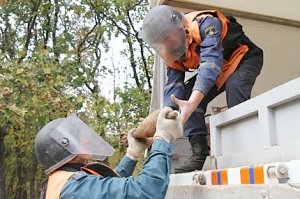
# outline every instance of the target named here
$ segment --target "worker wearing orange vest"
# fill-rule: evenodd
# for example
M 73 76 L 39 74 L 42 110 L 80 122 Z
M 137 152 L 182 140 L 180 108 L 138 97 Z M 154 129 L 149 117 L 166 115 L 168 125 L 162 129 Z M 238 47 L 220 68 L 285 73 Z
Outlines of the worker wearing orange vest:
M 35 142 L 35 152 L 38 160 L 43 166 L 48 174 L 48 178 L 42 186 L 41 199 L 69 199 L 86 198 L 90 199 L 109 198 L 129 198 L 133 199 L 148 198 L 164 198 L 170 181 L 169 176 L 171 168 L 172 156 L 174 149 L 170 142 L 182 136 L 183 131 L 179 112 L 176 119 L 167 119 L 166 115 L 173 111 L 170 107 L 166 107 L 160 111 L 157 121 L 156 129 L 150 154 L 144 165 L 143 169 L 138 176 L 134 177 L 131 176 L 140 155 L 147 148 L 149 144 L 146 139 L 136 139 L 131 136 L 135 129 L 128 132 L 128 145 L 127 152 L 118 165 L 115 170 L 104 164 L 99 162 L 112 155 L 114 150 L 111 146 L 74 114 L 72 114 L 66 118 L 55 119 L 44 126 L 38 133 Z M 100 160 L 97 162 L 90 162 L 94 160 Z
M 164 94 L 164 106 L 168 106 L 181 111 L 182 121 L 184 125 L 184 135 L 188 137 L 192 148 L 192 155 L 184 165 L 174 169 L 175 173 L 189 172 L 195 170 L 201 170 L 207 155 L 209 155 L 209 150 L 207 144 L 207 130 L 204 117 L 206 112 L 207 104 L 225 90 L 228 108 L 234 106 L 249 99 L 251 95 L 251 91 L 257 77 L 260 73 L 263 63 L 263 51 L 252 42 L 249 39 L 244 33 L 242 27 L 234 17 L 226 17 L 220 12 L 216 10 L 195 11 L 184 15 L 170 6 L 160 5 L 151 9 L 144 18 L 141 35 L 144 41 L 148 43 L 160 56 L 168 67 L 167 72 L 168 79 Z M 197 74 L 187 81 L 185 81 L 185 72 L 196 71 Z

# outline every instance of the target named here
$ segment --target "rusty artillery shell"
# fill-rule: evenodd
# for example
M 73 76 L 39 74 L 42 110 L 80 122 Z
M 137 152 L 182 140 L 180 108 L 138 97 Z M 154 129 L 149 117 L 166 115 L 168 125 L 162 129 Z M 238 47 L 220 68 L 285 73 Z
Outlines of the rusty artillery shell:
M 153 137 L 156 131 L 156 126 L 157 120 L 160 110 L 156 110 L 148 115 L 143 121 L 141 121 L 133 133 L 133 137 L 138 138 L 146 138 Z M 166 116 L 167 119 L 176 119 L 177 115 L 177 113 L 175 112 L 169 112 Z

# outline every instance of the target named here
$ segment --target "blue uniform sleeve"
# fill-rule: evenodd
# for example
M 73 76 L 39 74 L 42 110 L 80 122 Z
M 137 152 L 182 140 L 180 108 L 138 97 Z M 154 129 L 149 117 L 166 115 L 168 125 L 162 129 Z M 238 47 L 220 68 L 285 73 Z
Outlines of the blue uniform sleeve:
M 143 169 L 138 176 L 120 177 L 107 177 L 105 178 L 87 174 L 83 172 L 78 172 L 67 181 L 62 190 L 60 196 L 61 199 L 73 199 L 82 198 L 97 199 L 101 198 L 106 199 L 118 198 L 131 199 L 154 199 L 152 198 L 160 199 L 164 199 L 169 183 L 169 176 L 171 168 L 171 155 L 173 154 L 174 150 L 172 145 L 162 140 L 156 139 L 153 144 L 149 158 L 145 162 Z
M 200 57 L 201 59 L 200 66 L 198 69 L 198 74 L 194 86 L 193 90 L 200 90 L 205 96 L 212 87 L 213 87 L 216 80 L 221 70 L 223 63 L 223 51 L 221 34 L 222 30 L 222 26 L 221 22 L 218 18 L 214 17 L 206 17 L 199 20 L 200 28 L 200 32 L 202 40 L 200 47 Z
M 115 169 L 118 174 L 122 177 L 126 177 L 131 176 L 134 170 L 137 163 L 138 162 L 131 159 L 126 156 L 124 156 L 118 165 Z
M 174 110 L 178 110 L 178 105 L 174 103 L 171 99 L 171 95 L 173 94 L 179 99 L 184 99 L 184 95 L 185 91 L 184 83 L 185 73 L 180 71 L 178 71 L 169 67 L 167 69 L 167 75 L 168 79 L 164 92 L 164 104 L 163 102 L 164 107 L 167 106 L 173 108 Z

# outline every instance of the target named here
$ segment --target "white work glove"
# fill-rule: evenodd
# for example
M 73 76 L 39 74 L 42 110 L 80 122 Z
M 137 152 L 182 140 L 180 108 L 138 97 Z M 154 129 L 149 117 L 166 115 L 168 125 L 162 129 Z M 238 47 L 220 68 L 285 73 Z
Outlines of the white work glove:
M 135 129 L 131 129 L 128 133 L 127 136 L 128 144 L 127 153 L 126 155 L 130 158 L 134 160 L 138 160 L 138 159 L 143 152 L 148 148 L 149 141 L 147 139 L 141 138 L 137 139 L 132 136 L 133 133 Z
M 154 137 L 159 137 L 170 143 L 178 138 L 182 137 L 183 133 L 183 129 L 181 119 L 180 114 L 178 111 L 174 111 L 173 109 L 169 107 L 164 107 L 160 112 L 157 121 L 156 128 L 156 132 L 154 135 Z M 173 111 L 176 113 L 177 113 L 177 117 L 174 119 L 167 119 L 167 115 L 168 113 L 172 113 Z

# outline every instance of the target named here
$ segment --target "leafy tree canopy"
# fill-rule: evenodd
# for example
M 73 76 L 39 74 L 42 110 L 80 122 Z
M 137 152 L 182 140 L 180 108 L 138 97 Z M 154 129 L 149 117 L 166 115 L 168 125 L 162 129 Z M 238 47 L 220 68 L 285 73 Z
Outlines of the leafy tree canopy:
M 152 85 L 152 68 L 153 60 L 151 52 L 138 37 L 139 25 L 147 9 L 147 1 L 129 0 L 79 0 L 75 1 L 67 0 L 34 0 L 30 1 L 18 0 L 8 0 L 0 10 L 0 132 L 0 194 L 0 198 L 31 199 L 38 198 L 39 188 L 41 182 L 45 176 L 43 169 L 37 162 L 34 152 L 34 140 L 38 130 L 51 120 L 61 117 L 65 117 L 72 112 L 75 113 L 122 153 L 118 143 L 118 134 L 123 130 L 135 127 L 140 117 L 146 117 L 149 111 L 150 93 Z M 125 49 L 117 56 L 128 61 L 117 66 L 103 61 L 103 54 L 108 52 L 112 47 L 112 41 L 117 37 L 122 38 Z M 102 80 L 107 77 L 112 78 L 109 86 L 113 92 L 113 100 L 103 94 L 106 86 Z M 130 75 L 124 79 L 124 87 L 118 87 L 114 84 L 119 72 Z M 110 132 L 114 137 L 107 137 L 106 132 Z

